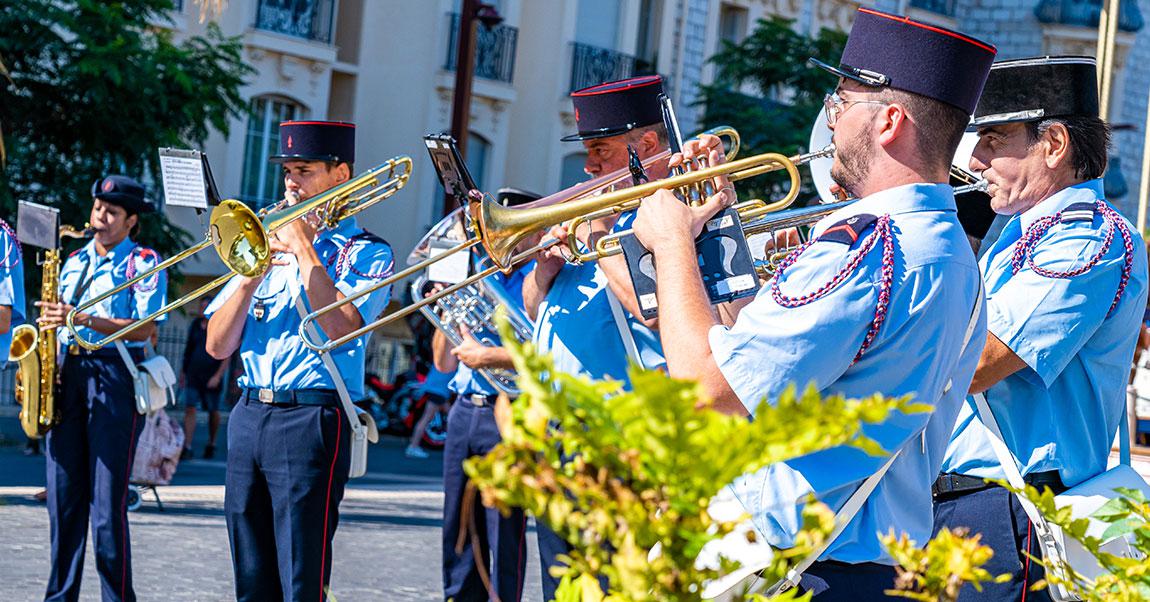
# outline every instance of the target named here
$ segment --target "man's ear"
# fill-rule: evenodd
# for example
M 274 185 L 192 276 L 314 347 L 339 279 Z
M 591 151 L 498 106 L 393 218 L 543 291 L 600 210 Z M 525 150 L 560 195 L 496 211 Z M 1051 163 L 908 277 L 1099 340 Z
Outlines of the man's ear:
M 336 173 L 335 175 L 338 182 L 342 183 L 350 180 L 351 176 L 350 168 L 349 164 L 345 162 L 341 162 L 335 167 Z
M 648 156 L 656 154 L 661 151 L 658 134 L 654 131 L 649 130 L 644 132 L 640 140 L 642 149 L 644 152 L 644 156 Z
M 900 103 L 895 102 L 885 106 L 879 110 L 875 124 L 877 141 L 879 145 L 885 146 L 893 142 L 908 131 L 908 122 L 906 110 Z
M 1048 168 L 1053 169 L 1069 160 L 1071 154 L 1069 133 L 1064 124 L 1056 122 L 1047 128 L 1042 137 L 1043 149 L 1043 160 Z

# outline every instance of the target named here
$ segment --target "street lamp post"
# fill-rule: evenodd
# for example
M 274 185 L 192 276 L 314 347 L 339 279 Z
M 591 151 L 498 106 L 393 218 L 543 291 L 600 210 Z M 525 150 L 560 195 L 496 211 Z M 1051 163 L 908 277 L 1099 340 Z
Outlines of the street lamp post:
M 466 160 L 469 127 L 468 126 L 475 65 L 477 20 L 489 30 L 503 21 L 493 6 L 484 4 L 478 0 L 462 0 L 457 37 L 455 80 L 452 109 L 451 135 L 456 141 L 461 156 Z M 445 216 L 455 209 L 452 205 L 453 198 L 446 194 L 442 212 Z

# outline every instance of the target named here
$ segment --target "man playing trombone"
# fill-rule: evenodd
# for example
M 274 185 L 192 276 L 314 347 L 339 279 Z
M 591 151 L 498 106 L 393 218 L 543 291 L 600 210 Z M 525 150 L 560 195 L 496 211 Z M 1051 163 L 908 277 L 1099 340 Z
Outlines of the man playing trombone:
M 775 276 L 738 314 L 733 323 L 723 325 L 710 307 L 697 266 L 693 241 L 710 215 L 734 201 L 733 189 L 723 177 L 713 184 L 720 191 L 699 208 L 686 207 L 666 190 L 642 201 L 635 224 L 636 236 L 656 256 L 661 335 L 671 376 L 698 380 L 719 411 L 748 416 L 764 398 L 769 403 L 789 386 L 813 384 L 822 394 L 912 396 L 934 407 L 933 413 L 893 416 L 881 425 L 865 425 L 862 430 L 895 456 L 890 462 L 850 447 L 835 448 L 769 467 L 735 481 L 734 492 L 752 517 L 755 528 L 774 546 L 789 547 L 799 526 L 799 509 L 811 492 L 837 512 L 860 489 L 862 505 L 840 534 L 802 576 L 800 587 L 820 600 L 874 600 L 893 585 L 895 570 L 877 535 L 891 531 L 925 542 L 931 534 L 931 488 L 955 416 L 984 342 L 971 334 L 985 328 L 977 264 L 957 218 L 952 188 L 946 184 L 951 161 L 995 55 L 995 48 L 968 36 L 860 7 L 838 68 L 815 62 L 841 78 L 834 95 L 827 96 L 826 109 L 837 150 L 831 176 L 858 201 L 817 223 L 812 233 L 813 242 L 784 260 Z M 706 157 L 713 166 L 724 161 L 713 138 L 685 145 L 683 159 Z
M 535 322 L 534 341 L 540 351 L 551 354 L 557 370 L 567 373 L 611 378 L 627 383 L 628 359 L 652 369 L 664 365 L 657 337 L 642 321 L 624 257 L 619 256 L 581 265 L 568 264 L 561 246 L 553 246 L 539 253 L 534 271 L 523 282 L 523 300 L 527 313 Z M 645 76 L 595 86 L 571 93 L 579 132 L 566 137 L 563 141 L 581 141 L 588 152 L 584 170 L 593 177 L 628 168 L 631 148 L 641 161 L 668 149 L 668 141 L 658 97 L 662 92 L 662 77 Z M 547 569 L 558 564 L 557 556 L 569 552 L 569 544 L 541 523 L 538 529 L 544 599 L 553 599 L 559 582 Z M 592 221 L 588 232 L 576 232 L 581 242 L 592 249 L 596 240 L 631 221 L 632 215 Z M 665 178 L 668 172 L 666 163 L 650 165 L 646 175 L 652 180 Z M 562 225 L 552 229 L 549 235 L 566 241 L 567 230 Z
M 365 288 L 392 272 L 392 250 L 384 240 L 357 227 L 353 218 L 343 219 L 335 228 L 319 231 L 308 215 L 277 230 L 271 246 L 281 259 L 261 277 L 233 277 L 208 309 L 207 351 L 220 360 L 239 350 L 244 372 L 238 383 L 244 388 L 229 418 L 225 508 L 238 600 L 323 599 L 330 579 L 333 537 L 350 465 L 349 425 L 338 391 L 341 378 L 352 401 L 363 396 L 366 334 L 330 352 L 337 374 L 330 373 L 321 357 L 300 341 L 301 308 L 322 308 Z M 280 123 L 280 153 L 270 160 L 282 164 L 288 205 L 303 202 L 352 178 L 355 130 L 350 123 L 305 121 Z M 380 313 L 388 303 L 390 288 L 386 286 L 316 320 L 331 339 L 349 333 Z
M 132 377 L 119 350 L 111 346 L 89 351 L 78 344 L 68 329 L 61 329 L 58 340 L 65 353 L 59 373 L 59 422 L 46 436 L 47 503 L 51 529 L 51 567 L 45 600 L 75 600 L 79 596 L 89 521 L 94 538 L 93 547 L 104 600 L 136 600 L 132 584 L 130 541 L 125 500 L 136 443 L 145 421 L 136 408 Z M 36 302 L 41 311 L 37 322 L 41 330 L 63 326 L 68 312 L 160 263 L 158 253 L 131 240 L 140 213 L 153 211 L 139 182 L 125 176 L 111 175 L 97 181 L 92 188 L 93 204 L 89 220 L 93 239 L 69 256 L 59 271 L 59 303 Z M 161 272 L 115 295 L 88 312 L 76 314 L 77 335 L 91 340 L 93 333 L 110 334 L 163 306 L 167 276 Z M 134 362 L 143 360 L 144 346 L 157 330 L 155 321 L 132 332 L 125 344 Z

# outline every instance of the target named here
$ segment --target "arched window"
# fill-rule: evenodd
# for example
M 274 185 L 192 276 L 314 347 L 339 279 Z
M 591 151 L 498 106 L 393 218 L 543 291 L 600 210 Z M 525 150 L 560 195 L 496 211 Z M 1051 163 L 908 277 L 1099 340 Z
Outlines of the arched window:
M 587 175 L 584 171 L 584 167 L 587 156 L 587 153 L 573 153 L 563 158 L 561 174 L 561 178 L 560 189 L 565 189 L 588 179 Z
M 480 190 L 487 190 L 485 186 L 486 168 L 489 153 L 491 145 L 486 139 L 474 132 L 470 132 L 467 145 L 467 155 L 465 161 L 470 172 Z
M 292 101 L 277 97 L 258 97 L 252 99 L 251 108 L 246 135 L 243 172 L 241 187 L 241 200 L 254 207 L 262 207 L 277 201 L 282 198 L 284 190 L 281 170 L 268 162 L 268 157 L 278 153 L 279 147 L 279 123 L 297 118 L 302 111 L 302 107 Z

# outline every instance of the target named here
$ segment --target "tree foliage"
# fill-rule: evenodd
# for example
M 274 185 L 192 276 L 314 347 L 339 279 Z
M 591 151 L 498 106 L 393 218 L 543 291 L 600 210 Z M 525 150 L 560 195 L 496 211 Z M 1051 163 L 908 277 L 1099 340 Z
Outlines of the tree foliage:
M 853 445 L 875 455 L 886 453 L 860 431 L 860 424 L 882 422 L 893 412 L 917 412 L 929 409 L 921 404 L 878 396 L 852 401 L 836 395 L 822 398 L 811 388 L 798 395 L 793 388 L 771 403 L 762 402 L 753 421 L 710 410 L 696 383 L 671 379 L 660 372 L 631 369 L 632 391 L 624 391 L 618 382 L 590 380 L 556 372 L 550 357 L 535 355 L 530 344 L 518 345 L 510 332 L 503 332 L 520 376 L 521 397 L 512 406 L 496 408 L 504 441 L 485 457 L 470 459 L 464 467 L 487 505 L 501 509 L 524 508 L 574 546 L 557 600 L 599 600 L 598 576 L 609 582 L 610 600 L 697 600 L 702 583 L 717 576 L 716 570 L 695 566 L 703 546 L 730 533 L 737 523 L 716 520 L 707 510 L 713 496 L 736 477 L 774 463 L 839 445 Z M 824 505 L 812 503 L 804 512 L 804 527 L 793 548 L 776 552 L 762 579 L 771 583 L 823 541 L 833 527 L 833 515 Z M 648 554 L 658 545 L 659 554 Z
M 710 58 L 716 69 L 715 81 L 700 88 L 700 103 L 705 106 L 703 120 L 705 129 L 724 124 L 733 126 L 739 131 L 746 149 L 740 156 L 748 156 L 765 152 L 778 152 L 789 156 L 808 150 L 809 135 L 825 94 L 833 90 L 836 80 L 834 76 L 807 63 L 808 58 L 815 57 L 828 62 L 836 62 L 845 44 L 846 33 L 822 28 L 814 38 L 798 33 L 793 20 L 773 17 L 758 21 L 753 31 L 739 44 L 723 41 L 723 49 Z M 760 197 L 768 192 L 774 179 L 755 178 L 738 184 L 740 198 Z M 809 179 L 804 178 L 804 190 L 808 196 L 814 191 Z
M 150 184 L 148 193 L 154 202 L 160 198 L 157 147 L 188 147 L 201 145 L 213 129 L 227 134 L 229 119 L 247 110 L 239 89 L 252 70 L 244 64 L 240 40 L 224 36 L 216 25 L 210 24 L 205 34 L 176 43 L 166 26 L 172 0 L 0 0 L 0 53 L 9 77 L 0 79 L 0 118 L 7 154 L 0 183 L 0 215 L 13 219 L 18 199 L 60 207 L 62 223 L 80 226 L 88 220 L 91 184 L 105 173 L 126 173 Z M 187 243 L 189 237 L 159 215 L 142 216 L 139 240 L 166 254 Z

